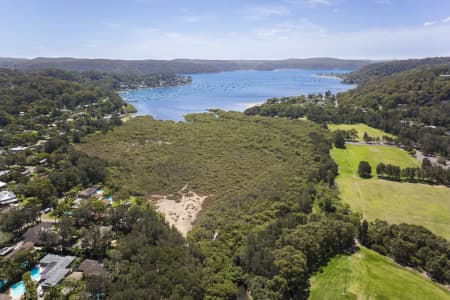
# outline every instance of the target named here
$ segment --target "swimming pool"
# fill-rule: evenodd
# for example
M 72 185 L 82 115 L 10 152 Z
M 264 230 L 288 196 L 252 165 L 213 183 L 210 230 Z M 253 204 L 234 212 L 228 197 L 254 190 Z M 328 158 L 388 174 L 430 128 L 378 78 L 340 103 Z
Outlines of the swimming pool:
M 23 281 L 13 284 L 10 288 L 10 296 L 14 298 L 14 299 L 18 299 L 19 298 L 25 294 L 25 285 Z M 36 266 L 30 271 L 32 280 L 38 282 L 41 278 L 41 268 L 38 266 Z

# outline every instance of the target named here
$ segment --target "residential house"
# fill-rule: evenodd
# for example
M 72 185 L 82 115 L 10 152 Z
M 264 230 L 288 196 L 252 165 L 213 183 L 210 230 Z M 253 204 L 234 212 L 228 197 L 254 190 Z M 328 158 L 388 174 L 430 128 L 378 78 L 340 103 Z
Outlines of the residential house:
M 6 205 L 18 202 L 18 200 L 15 194 L 11 191 L 0 191 L 0 205 Z
M 41 272 L 41 281 L 40 285 L 45 288 L 46 287 L 52 287 L 56 285 L 63 279 L 72 271 L 68 268 L 70 264 L 74 261 L 75 257 L 73 256 L 61 256 L 52 254 L 48 254 L 42 258 L 39 263 L 41 268 L 44 268 Z
M 105 269 L 104 265 L 95 260 L 90 259 L 86 259 L 78 266 L 78 271 L 83 272 L 84 277 L 85 276 L 96 276 L 107 277 L 110 273 Z
M 79 197 L 84 198 L 89 198 L 96 194 L 96 190 L 98 190 L 94 187 L 90 188 L 88 188 L 78 193 Z
M 29 148 L 26 146 L 19 146 L 11 148 L 9 150 L 14 153 L 15 153 L 27 150 Z

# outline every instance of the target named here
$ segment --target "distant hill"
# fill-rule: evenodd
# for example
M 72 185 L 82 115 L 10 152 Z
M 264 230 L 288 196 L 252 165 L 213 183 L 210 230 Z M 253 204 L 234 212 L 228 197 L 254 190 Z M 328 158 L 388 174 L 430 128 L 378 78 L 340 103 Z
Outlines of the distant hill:
M 237 70 L 258 70 L 291 69 L 295 68 L 308 69 L 337 69 L 354 70 L 372 63 L 372 61 L 366 60 L 344 60 L 332 58 L 284 59 L 286 60 L 200 60 L 186 59 L 164 60 L 123 60 L 101 59 L 56 58 L 38 58 L 30 59 L 8 58 L 0 58 L 0 67 L 12 69 L 28 70 L 26 69 L 36 70 L 54 68 L 75 71 L 95 71 L 121 73 L 135 73 L 139 74 L 160 73 L 190 73 L 215 72 Z
M 346 76 L 344 82 L 348 83 L 357 84 L 368 81 L 370 79 L 374 79 L 388 76 L 393 74 L 402 72 L 410 70 L 417 68 L 428 68 L 442 66 L 450 66 L 450 57 L 437 57 L 435 58 L 417 59 L 413 59 L 393 61 L 380 62 L 367 65 L 351 73 Z

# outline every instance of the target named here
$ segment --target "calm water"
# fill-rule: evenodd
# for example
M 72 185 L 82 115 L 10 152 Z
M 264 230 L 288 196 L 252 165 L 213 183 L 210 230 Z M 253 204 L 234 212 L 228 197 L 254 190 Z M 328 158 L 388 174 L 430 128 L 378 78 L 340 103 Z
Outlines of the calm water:
M 185 86 L 141 89 L 120 93 L 125 100 L 130 102 L 138 109 L 138 115 L 151 115 L 157 119 L 178 121 L 183 120 L 183 116 L 190 113 L 203 112 L 211 108 L 217 108 L 228 110 L 242 111 L 251 106 L 263 102 L 269 98 L 273 97 L 290 96 L 313 93 L 323 93 L 329 90 L 334 93 L 345 91 L 355 86 L 342 84 L 339 79 L 318 76 L 317 73 L 328 73 L 333 72 L 338 73 L 349 72 L 344 70 L 339 71 L 333 70 L 277 70 L 273 71 L 235 71 L 215 73 L 191 74 L 193 83 Z

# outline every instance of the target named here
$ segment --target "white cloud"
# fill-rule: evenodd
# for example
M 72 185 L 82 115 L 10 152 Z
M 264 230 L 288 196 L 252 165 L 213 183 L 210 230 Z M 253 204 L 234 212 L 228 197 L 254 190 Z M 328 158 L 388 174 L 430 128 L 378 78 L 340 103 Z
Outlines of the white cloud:
M 249 33 L 234 33 L 226 35 L 206 35 L 159 31 L 148 35 L 144 39 L 130 36 L 128 40 L 113 47 L 102 47 L 105 51 L 96 55 L 100 57 L 137 58 L 154 58 L 167 59 L 183 57 L 213 59 L 243 59 L 247 58 L 262 59 L 274 59 L 292 57 L 314 57 L 325 56 L 329 57 L 386 59 L 416 57 L 445 56 L 450 55 L 450 39 L 443 39 L 442 36 L 450 36 L 450 26 L 439 24 L 430 27 L 400 28 L 355 31 L 351 32 L 332 32 L 305 20 L 295 23 L 283 23 L 270 28 L 255 30 Z
M 450 21 L 450 16 L 441 20 L 443 21 L 441 22 L 445 23 L 449 23 Z
M 448 17 L 443 19 L 439 21 L 427 21 L 423 23 L 424 27 L 429 27 L 440 23 L 443 24 L 450 23 L 450 16 Z
M 432 26 L 436 24 L 436 22 L 432 21 L 426 21 L 428 22 L 424 22 L 423 26 L 426 27 Z
M 290 9 L 285 6 L 254 6 L 250 7 L 247 7 L 244 11 L 239 13 L 249 20 L 261 20 L 273 17 L 277 17 L 289 15 L 290 13 Z

